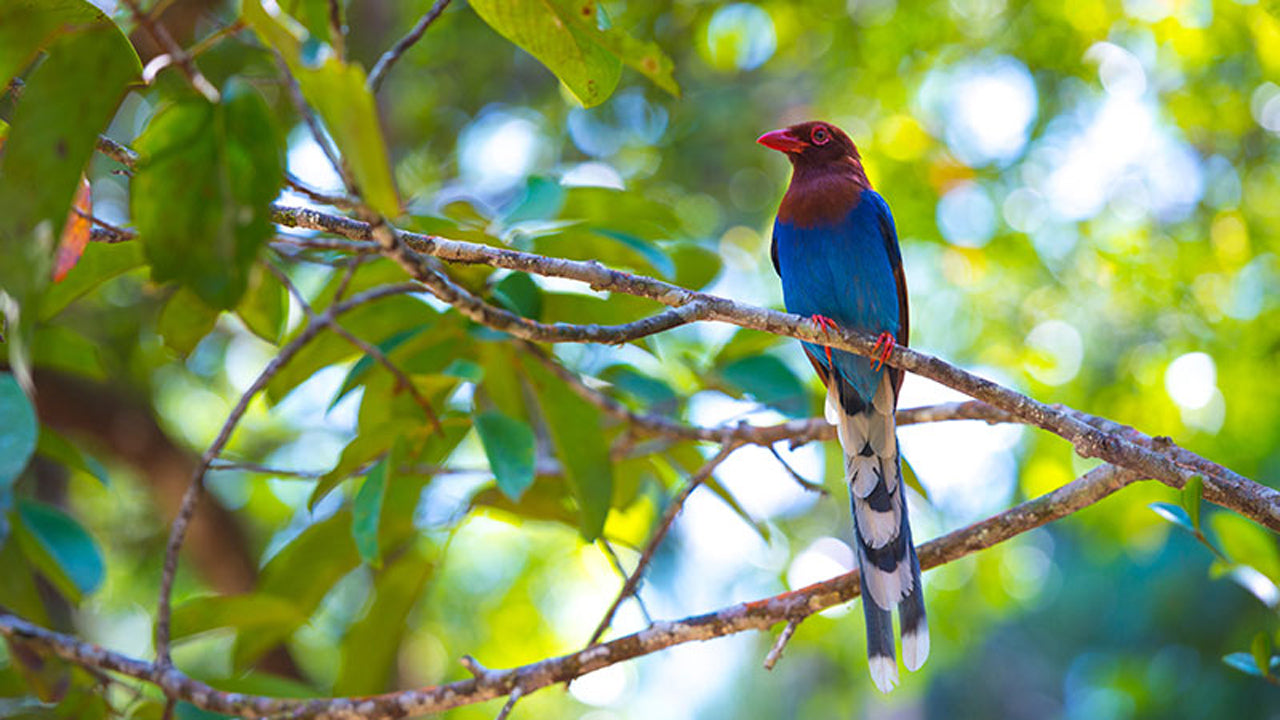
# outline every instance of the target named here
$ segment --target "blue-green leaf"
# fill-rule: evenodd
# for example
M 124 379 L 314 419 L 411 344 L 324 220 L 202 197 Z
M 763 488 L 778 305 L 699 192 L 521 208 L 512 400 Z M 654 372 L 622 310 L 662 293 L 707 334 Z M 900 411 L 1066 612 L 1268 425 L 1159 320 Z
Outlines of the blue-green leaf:
M 7 490 L 27 465 L 37 445 L 38 435 L 38 426 L 33 406 L 12 374 L 0 372 L 0 492 Z
M 1223 657 L 1223 662 L 1232 668 L 1253 676 L 1262 677 L 1263 673 L 1257 664 L 1255 658 L 1250 653 L 1240 652 L 1235 652 L 1227 655 Z
M 541 318 L 542 312 L 542 293 L 536 282 L 528 274 L 520 272 L 513 272 L 505 277 L 495 285 L 492 291 L 495 300 L 506 309 L 530 319 L 537 320 Z
M 513 500 L 518 501 L 526 489 L 532 484 L 535 474 L 536 452 L 536 440 L 532 429 L 524 422 L 495 411 L 481 413 L 475 419 L 474 424 L 500 490 Z
M 27 533 L 24 549 L 30 561 L 62 591 L 74 600 L 97 589 L 104 577 L 104 566 L 102 557 L 96 543 L 75 519 L 53 506 L 27 499 L 18 501 L 18 514 Z
M 721 376 L 729 383 L 760 402 L 792 416 L 802 416 L 807 413 L 809 402 L 804 385 L 793 371 L 773 355 L 759 355 L 734 361 L 720 369 Z
M 1161 502 L 1153 502 L 1148 505 L 1153 511 L 1165 519 L 1182 529 L 1194 534 L 1196 528 L 1186 510 L 1180 506 L 1169 503 Z

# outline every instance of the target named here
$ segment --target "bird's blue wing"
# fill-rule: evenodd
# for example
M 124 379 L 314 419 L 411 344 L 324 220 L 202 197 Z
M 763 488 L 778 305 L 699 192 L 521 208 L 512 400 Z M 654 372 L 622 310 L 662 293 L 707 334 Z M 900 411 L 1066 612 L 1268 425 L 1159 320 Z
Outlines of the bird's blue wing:
M 788 311 L 802 315 L 823 315 L 850 329 L 876 335 L 886 331 L 905 341 L 905 286 L 901 281 L 901 259 L 891 215 L 885 201 L 874 191 L 866 190 L 842 220 L 832 224 L 804 227 L 780 221 L 775 223 L 773 255 L 783 285 L 784 299 Z M 832 361 L 841 377 L 865 403 L 871 401 L 883 370 L 872 371 L 870 358 L 832 349 Z M 826 351 L 818 345 L 805 343 L 806 349 L 822 370 L 829 373 Z

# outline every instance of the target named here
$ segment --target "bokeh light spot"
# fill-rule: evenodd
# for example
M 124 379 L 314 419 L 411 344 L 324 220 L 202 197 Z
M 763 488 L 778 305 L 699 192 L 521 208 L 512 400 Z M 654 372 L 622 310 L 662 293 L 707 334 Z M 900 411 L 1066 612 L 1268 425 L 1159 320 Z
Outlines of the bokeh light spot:
M 721 70 L 751 70 L 757 68 L 773 56 L 777 46 L 777 38 L 774 23 L 768 12 L 758 6 L 748 3 L 736 3 L 717 9 L 707 27 L 705 42 L 711 66 Z
M 976 183 L 964 183 L 947 192 L 940 200 L 936 209 L 937 223 L 944 237 L 953 244 L 968 247 L 982 247 L 990 240 L 995 230 L 996 217 L 994 204 L 985 189 Z
M 1216 389 L 1216 366 L 1212 358 L 1208 354 L 1201 352 L 1193 352 L 1181 356 L 1171 362 L 1165 373 L 1165 388 L 1172 400 L 1182 408 L 1197 409 L 1206 406 L 1213 398 Z

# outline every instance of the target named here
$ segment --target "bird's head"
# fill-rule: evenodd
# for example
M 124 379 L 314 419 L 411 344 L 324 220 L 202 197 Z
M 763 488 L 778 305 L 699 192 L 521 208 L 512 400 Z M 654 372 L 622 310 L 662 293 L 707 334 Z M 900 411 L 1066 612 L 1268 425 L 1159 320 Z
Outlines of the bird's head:
M 850 165 L 861 169 L 860 157 L 854 143 L 843 131 L 831 124 L 820 121 L 810 121 L 766 133 L 758 138 L 757 142 L 766 147 L 783 152 L 797 169 Z

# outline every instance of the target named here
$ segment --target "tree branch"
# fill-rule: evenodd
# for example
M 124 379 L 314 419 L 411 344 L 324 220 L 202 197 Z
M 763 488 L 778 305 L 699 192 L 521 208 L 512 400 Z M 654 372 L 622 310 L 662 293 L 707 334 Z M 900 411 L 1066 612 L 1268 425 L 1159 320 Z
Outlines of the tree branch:
M 893 347 L 888 364 L 928 378 L 980 400 L 1026 424 L 1034 425 L 1069 440 L 1081 457 L 1102 459 L 1180 489 L 1195 473 L 1205 478 L 1205 498 L 1246 516 L 1280 533 L 1280 493 L 1165 441 L 1158 442 L 1138 433 L 1112 434 L 1098 428 L 1110 422 L 1064 406 L 1050 406 L 916 350 L 900 345 Z M 479 264 L 583 282 L 595 289 L 646 297 L 675 308 L 696 305 L 695 319 L 717 321 L 825 345 L 870 356 L 876 339 L 841 327 L 826 334 L 801 317 L 682 288 L 663 281 L 610 269 L 594 261 L 576 261 L 395 230 L 395 243 L 381 243 L 383 254 L 399 262 L 413 277 L 434 273 L 424 260 L 426 255 L 454 262 Z M 373 238 L 369 224 L 305 209 L 273 206 L 273 220 L 282 225 L 326 231 L 357 241 Z M 568 341 L 583 341 L 590 327 L 556 323 L 557 333 L 516 332 L 501 318 L 493 318 L 463 295 L 448 299 L 441 297 L 477 322 L 494 319 L 493 326 L 523 338 L 548 340 L 559 332 Z M 620 342 L 636 333 L 643 337 L 642 328 L 625 325 L 611 327 L 604 342 Z
M 859 574 L 855 571 L 799 589 L 675 621 L 658 622 L 650 628 L 569 654 L 506 670 L 480 669 L 473 678 L 443 685 L 365 697 L 303 700 L 273 698 L 220 691 L 191 678 L 171 666 L 131 658 L 84 641 L 36 626 L 12 614 L 0 614 L 0 634 L 82 666 L 113 672 L 158 686 L 167 696 L 179 698 L 206 710 L 252 718 L 398 718 L 434 713 L 511 694 L 518 687 L 523 696 L 550 685 L 566 682 L 596 670 L 676 645 L 747 631 L 768 629 L 779 622 L 796 622 L 824 609 L 852 600 L 859 592 Z M 984 549 L 1091 505 L 1139 479 L 1136 473 L 1105 464 L 1061 488 L 985 520 L 944 535 L 917 548 L 921 566 L 930 569 Z
M 382 55 L 374 66 L 368 78 L 367 85 L 372 93 L 377 93 L 391 68 L 409 48 L 415 44 L 448 6 L 451 0 L 436 0 L 432 7 L 424 14 L 407 35 L 400 40 L 390 49 Z
M 420 291 L 419 286 L 407 283 L 376 287 L 330 307 L 323 313 L 314 317 L 293 340 L 281 348 L 241 397 L 227 418 L 214 441 L 202 456 L 194 471 L 170 530 L 165 552 L 155 627 L 155 643 L 158 666 L 170 667 L 170 631 L 172 586 L 176 573 L 179 550 L 204 489 L 203 479 L 212 462 L 222 451 L 250 402 L 299 350 L 322 330 L 332 325 L 336 317 L 357 307 L 387 296 Z
M 618 609 L 627 598 L 637 593 L 641 579 L 652 559 L 690 495 L 709 478 L 716 468 L 724 462 L 742 444 L 731 441 L 722 446 L 718 453 L 704 463 L 688 480 L 681 490 L 668 505 L 648 542 L 645 546 L 636 565 L 596 628 L 587 644 L 589 648 L 597 643 L 611 624 Z

